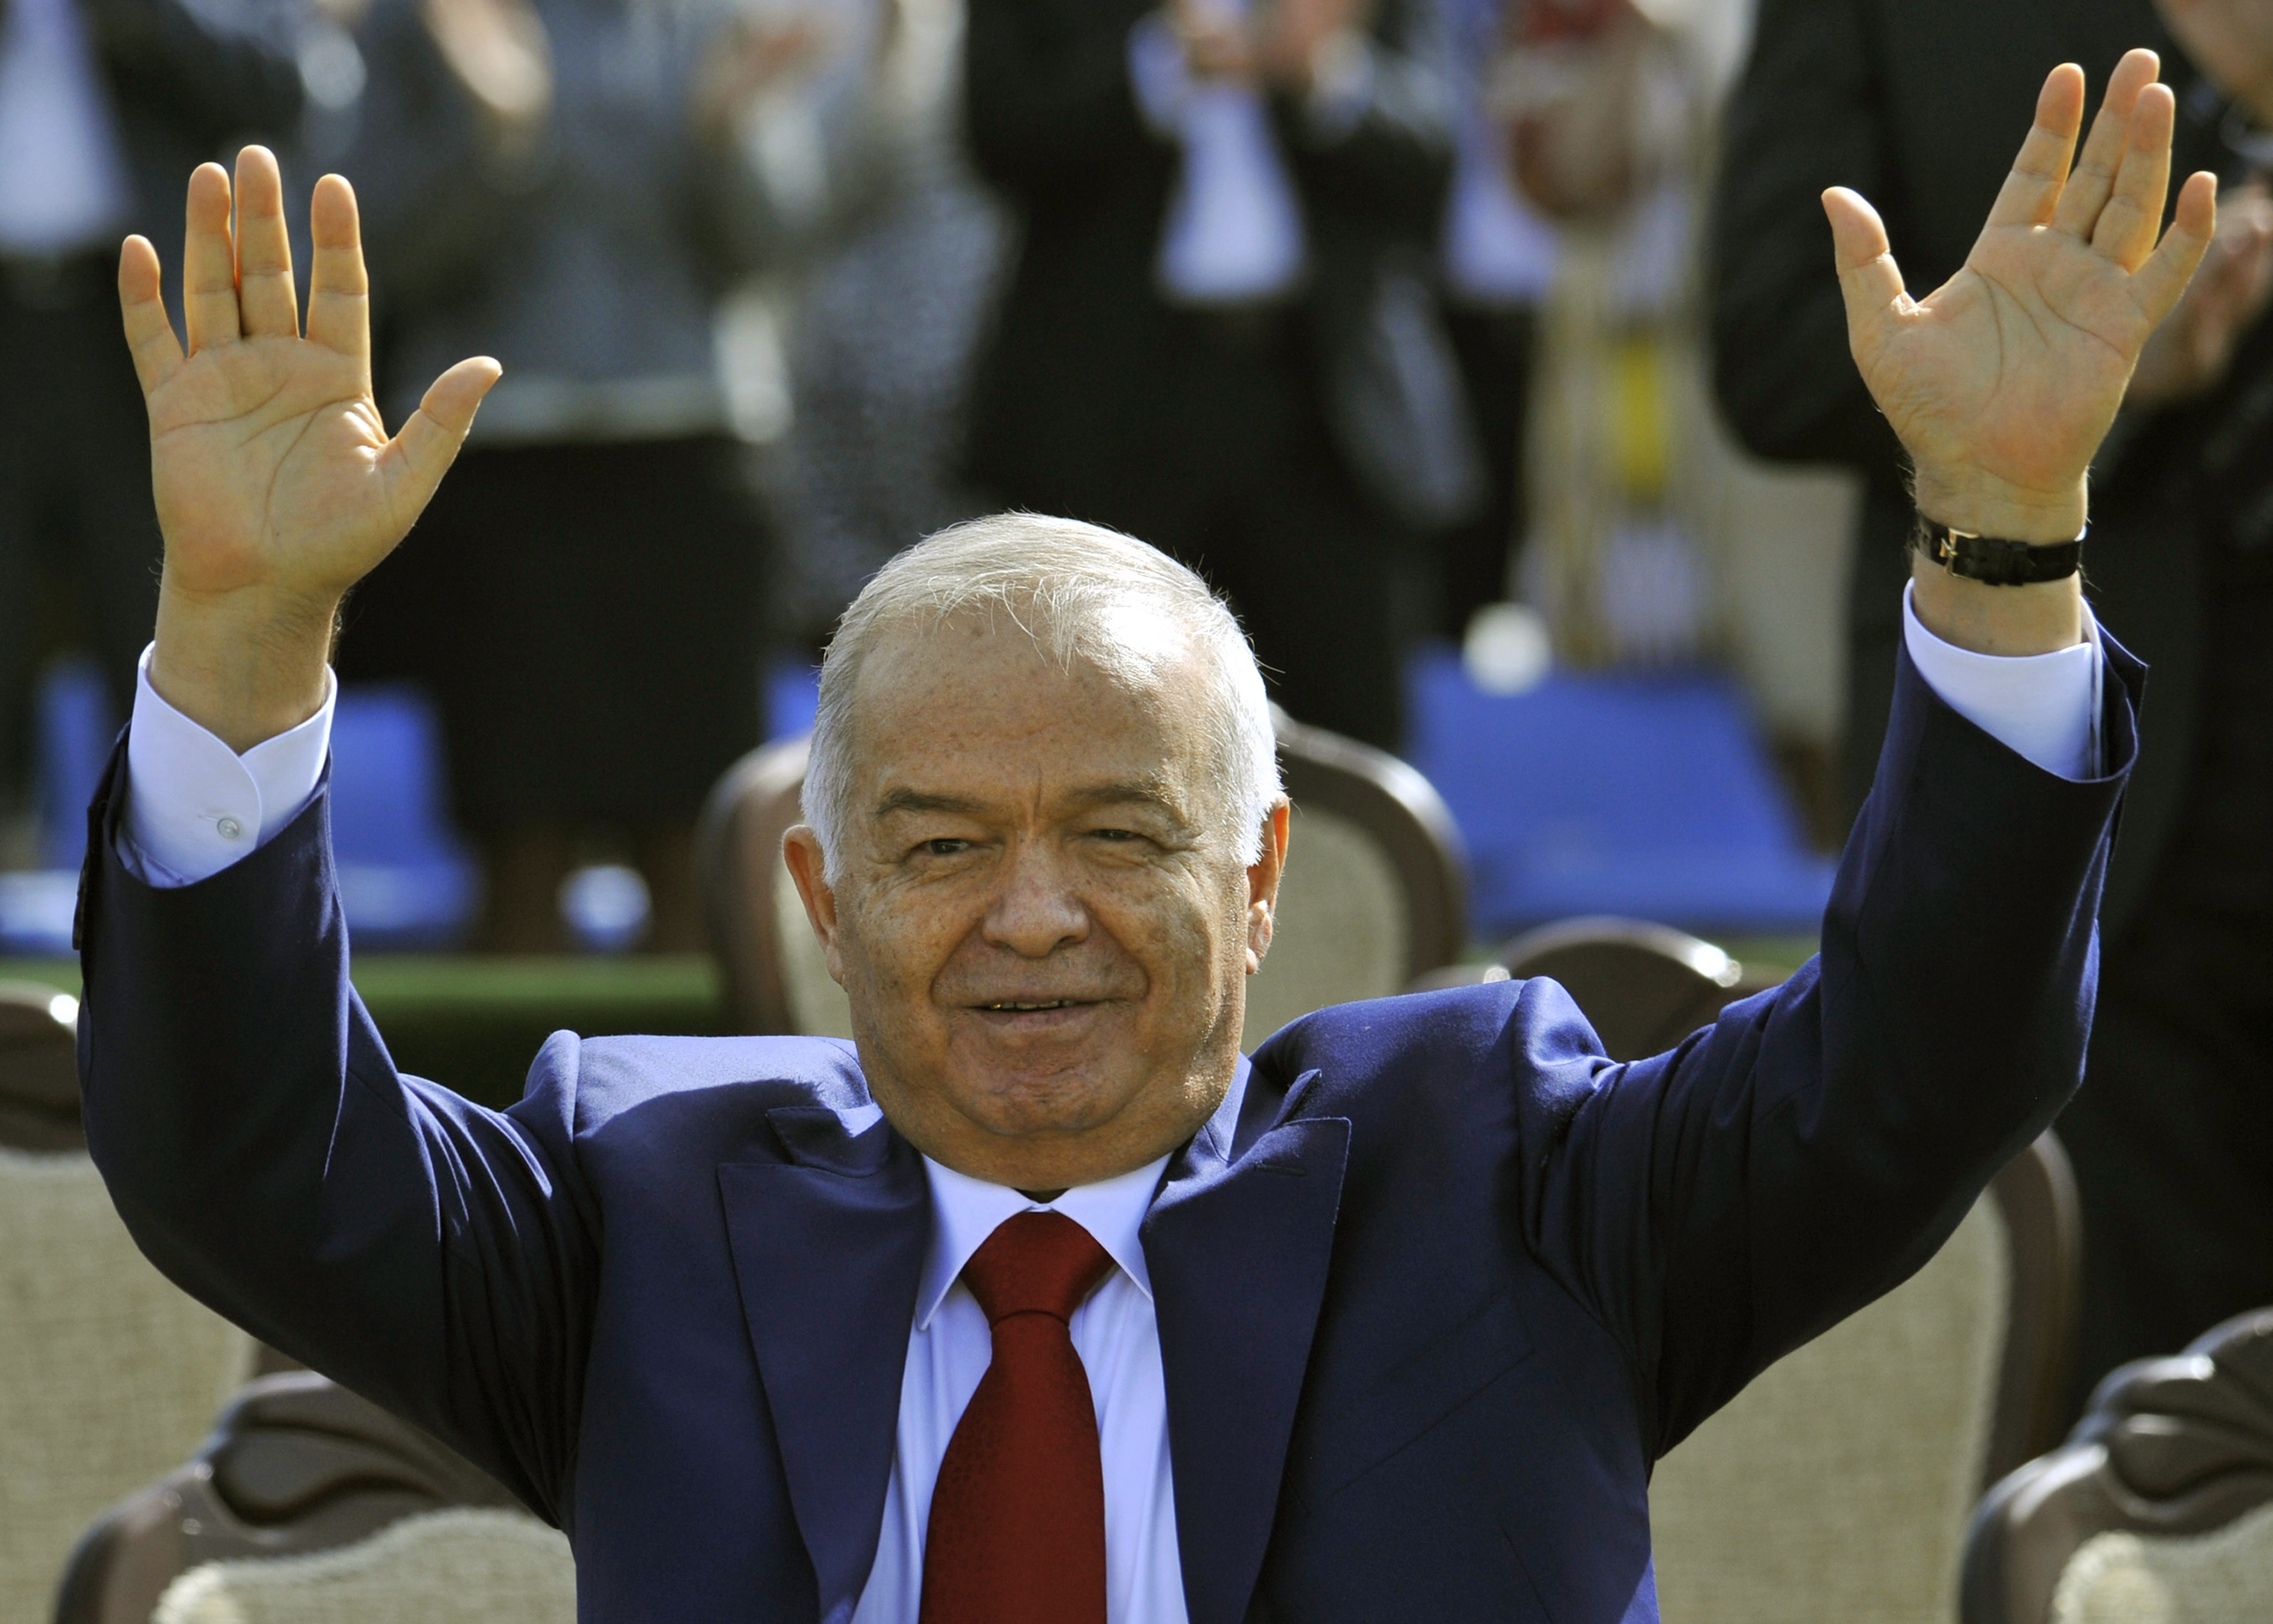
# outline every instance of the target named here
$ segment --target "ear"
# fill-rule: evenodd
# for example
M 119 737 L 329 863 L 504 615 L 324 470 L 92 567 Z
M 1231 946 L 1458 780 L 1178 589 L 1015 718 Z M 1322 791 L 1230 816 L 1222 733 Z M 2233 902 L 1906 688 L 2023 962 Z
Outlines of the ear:
M 1273 938 L 1277 896 L 1285 868 L 1291 837 L 1291 805 L 1282 797 L 1268 814 L 1264 826 L 1262 850 L 1256 862 L 1248 868 L 1248 890 L 1246 968 L 1249 974 L 1257 972 Z
M 825 857 L 818 837 L 809 826 L 799 824 L 788 829 L 784 837 L 783 857 L 803 904 L 809 922 L 824 948 L 830 977 L 842 985 L 844 979 L 839 944 L 837 900 L 833 888 L 825 878 Z

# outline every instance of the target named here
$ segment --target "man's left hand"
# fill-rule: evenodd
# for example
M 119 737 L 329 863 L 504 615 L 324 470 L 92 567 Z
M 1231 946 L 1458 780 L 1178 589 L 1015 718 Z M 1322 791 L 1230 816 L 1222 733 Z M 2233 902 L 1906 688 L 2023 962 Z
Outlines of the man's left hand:
M 1842 187 L 1826 192 L 1854 356 L 1869 388 L 1915 462 L 1917 506 L 1925 515 L 1962 530 L 2033 543 L 2067 542 L 2080 534 L 2087 514 L 2085 471 L 2112 421 L 2146 339 L 2179 302 L 2216 229 L 2216 179 L 2202 172 L 2184 184 L 2172 226 L 2158 244 L 2175 109 L 2153 53 L 2136 49 L 2122 58 L 2072 174 L 2084 100 L 2083 74 L 2072 64 L 2056 68 L 2045 82 L 2030 131 L 1964 267 L 1922 302 L 1908 295 L 1879 215 L 1860 195 Z M 1992 654 L 2032 653 L 2072 643 L 2080 631 L 2080 605 L 2072 581 L 2058 597 L 2030 588 L 1951 589 L 1973 605 L 1957 624 L 1919 607 L 1937 633 Z

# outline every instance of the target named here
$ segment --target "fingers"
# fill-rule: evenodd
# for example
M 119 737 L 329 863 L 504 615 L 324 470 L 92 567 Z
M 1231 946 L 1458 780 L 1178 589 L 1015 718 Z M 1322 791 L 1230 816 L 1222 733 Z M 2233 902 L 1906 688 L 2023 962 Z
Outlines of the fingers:
M 1857 193 L 1845 187 L 1834 187 L 1821 196 L 1833 230 L 1835 262 L 1846 306 L 1851 343 L 1859 347 L 1872 328 L 1900 312 L 1906 301 L 1902 275 L 1892 256 L 1883 223 L 1875 208 Z
M 2149 324 L 2159 324 L 2176 306 L 2216 233 L 2216 177 L 2205 171 L 2190 176 L 2179 192 L 2173 222 L 2157 247 L 2142 263 L 2131 279 L 2133 295 Z
M 189 352 L 236 341 L 239 335 L 235 256 L 230 227 L 230 180 L 218 163 L 199 164 L 189 184 L 184 266 L 184 300 Z
M 2159 232 L 2168 186 L 2172 138 L 2175 117 L 2175 99 L 2167 86 L 2153 84 L 2142 91 L 2131 119 L 2124 154 L 2112 193 L 2091 232 L 2093 249 L 2132 271 L 2137 267 L 2154 246 Z
M 2054 68 L 2041 89 L 2033 123 L 1988 217 L 1988 227 L 2044 224 L 2052 219 L 2065 184 L 2082 119 L 2085 94 L 2084 75 L 2080 68 L 2071 63 Z
M 307 329 L 307 338 L 369 365 L 368 280 L 360 244 L 358 211 L 352 189 L 342 177 L 327 174 L 316 184 L 311 207 L 312 263 Z
M 419 408 L 389 445 L 380 460 L 394 493 L 396 509 L 407 523 L 422 511 L 450 465 L 470 427 L 479 402 L 501 375 L 502 368 L 491 358 L 484 357 L 461 361 L 431 385 Z
M 248 146 L 239 154 L 236 178 L 237 222 L 236 258 L 237 296 L 243 330 L 247 336 L 299 336 L 297 300 L 284 214 L 281 178 L 274 155 L 263 147 Z
M 184 362 L 184 354 L 162 302 L 161 265 L 154 246 L 140 236 L 128 237 L 122 248 L 118 282 L 124 335 L 146 397 L 156 390 Z
M 2140 94 L 2157 76 L 2160 60 L 2151 50 L 2135 49 L 2126 53 L 2111 75 L 2100 110 L 2095 117 L 2082 152 L 2054 214 L 2055 226 L 2079 238 L 2088 238 L 2112 192 L 2127 146 L 2129 124 Z

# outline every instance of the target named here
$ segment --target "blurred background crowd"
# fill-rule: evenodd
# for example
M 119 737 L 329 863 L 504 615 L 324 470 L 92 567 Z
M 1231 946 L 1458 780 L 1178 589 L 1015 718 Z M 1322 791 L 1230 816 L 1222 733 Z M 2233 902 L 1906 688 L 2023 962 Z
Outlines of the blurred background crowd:
M 814 653 L 866 573 L 911 539 L 970 513 L 1015 506 L 1112 523 L 1191 561 L 1235 600 L 1293 716 L 1388 749 L 1474 736 L 1452 688 L 1512 697 L 1562 672 L 1657 673 L 1725 724 L 1722 880 L 1640 911 L 1804 929 L 1840 834 L 1841 612 L 1857 482 L 1838 470 L 1774 471 L 1740 454 L 1708 399 L 1706 222 L 1722 117 L 1751 28 L 1744 0 L 1287 0 L 1173 5 L 859 0 L 8 0 L 0 74 L 0 238 L 8 376 L 55 380 L 54 392 L 11 391 L 0 474 L 0 863 L 58 876 L 71 868 L 89 761 L 128 706 L 152 612 L 154 547 L 138 400 L 108 291 L 122 232 L 177 241 L 185 169 L 253 138 L 281 152 L 296 204 L 326 169 L 356 184 L 373 271 L 381 404 L 396 421 L 449 360 L 485 351 L 507 369 L 440 500 L 347 613 L 339 669 L 387 754 L 428 786 L 371 818 L 380 848 L 430 820 L 443 861 L 367 862 L 366 929 L 529 953 L 629 933 L 659 951 L 700 945 L 689 842 L 704 793 L 738 754 L 797 719 Z M 0 936 L 58 927 L 63 885 L 22 879 L 0 904 Z M 1497 923 L 1568 909 L 1515 894 Z M 1781 778 L 1746 755 L 1756 723 Z
M 355 183 L 373 274 L 379 396 L 392 427 L 449 361 L 488 352 L 506 369 L 431 512 L 345 612 L 336 768 L 343 888 L 358 942 L 514 954 L 702 946 L 694 833 L 706 793 L 738 756 L 810 719 L 813 661 L 839 610 L 882 558 L 944 523 L 1009 506 L 1110 523 L 1186 559 L 1234 599 L 1291 717 L 1408 757 L 1441 788 L 1466 837 L 1479 939 L 1563 915 L 1616 912 L 1727 932 L 1810 934 L 1875 756 L 1893 682 L 1909 509 L 1899 453 L 1849 363 L 1819 192 L 1850 184 L 1879 203 L 1915 292 L 1958 267 L 2054 62 L 2079 60 L 2097 82 L 2127 45 L 2157 45 L 2179 97 L 2182 162 L 2227 181 L 2221 238 L 2194 291 L 2152 345 L 2096 477 L 2088 568 L 2103 621 L 2155 666 L 2146 743 L 2109 884 L 2091 1081 L 2060 1126 L 2084 1192 L 2089 1282 L 2073 1405 L 2109 1367 L 2273 1297 L 2273 213 L 2254 176 L 2273 159 L 2273 22 L 2237 0 L 0 0 L 0 953 L 64 951 L 86 803 L 149 637 L 158 552 L 141 407 L 111 293 L 117 240 L 139 230 L 175 259 L 187 170 L 254 139 L 275 147 L 297 203 L 326 169 Z

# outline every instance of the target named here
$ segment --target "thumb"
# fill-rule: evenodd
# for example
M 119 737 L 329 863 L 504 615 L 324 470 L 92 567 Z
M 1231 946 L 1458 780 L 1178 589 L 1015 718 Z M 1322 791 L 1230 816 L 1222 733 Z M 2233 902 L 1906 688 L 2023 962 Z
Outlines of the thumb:
M 502 375 L 502 366 L 491 357 L 478 357 L 461 361 L 445 372 L 428 389 L 419 407 L 381 455 L 381 465 L 397 492 L 398 511 L 407 504 L 411 517 L 422 511 L 455 457 L 484 397 Z
M 1850 347 L 1859 347 L 1866 335 L 1902 312 L 1906 303 L 1903 277 L 1891 253 L 1883 222 L 1874 207 L 1858 193 L 1846 187 L 1832 187 L 1820 199 L 1833 231 L 1835 263 L 1848 315 Z

